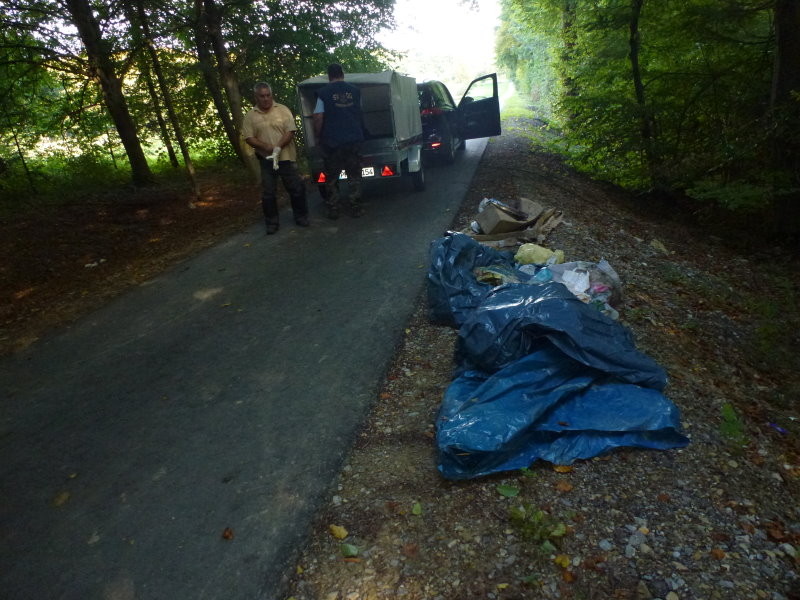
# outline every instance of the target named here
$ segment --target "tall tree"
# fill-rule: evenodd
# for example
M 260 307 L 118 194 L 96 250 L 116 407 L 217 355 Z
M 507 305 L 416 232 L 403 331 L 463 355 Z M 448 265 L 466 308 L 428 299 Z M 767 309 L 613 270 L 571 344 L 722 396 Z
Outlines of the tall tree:
M 230 96 L 230 67 L 222 38 L 220 14 L 213 5 L 213 0 L 194 0 L 194 40 L 200 69 L 227 137 L 236 154 L 243 163 L 248 159 L 241 142 L 240 135 L 242 118 L 241 111 L 241 103 L 239 103 L 239 115 L 234 114 L 234 108 L 227 103 L 224 96 L 226 90 Z M 219 71 L 214 56 L 218 51 L 225 57 Z M 227 81 L 228 88 L 222 80 Z
M 645 0 L 631 0 L 631 10 L 629 26 L 630 35 L 629 39 L 630 51 L 629 55 L 634 92 L 639 111 L 640 131 L 645 155 L 650 174 L 651 183 L 659 190 L 663 187 L 661 175 L 660 161 L 657 150 L 655 126 L 651 110 L 647 102 L 639 58 L 641 46 L 639 23 L 643 6 Z
M 195 170 L 183 132 L 175 111 L 171 95 L 152 36 L 148 16 L 146 12 L 143 0 L 135 0 L 135 8 L 136 22 L 143 35 L 146 48 L 165 104 L 169 119 L 175 133 L 176 139 L 180 148 L 195 200 L 200 199 L 200 190 Z
M 130 114 L 122 87 L 122 83 L 117 75 L 112 55 L 109 46 L 102 37 L 101 31 L 88 0 L 64 0 L 72 22 L 78 32 L 87 54 L 90 74 L 102 89 L 104 101 L 125 149 L 131 168 L 132 178 L 135 185 L 143 185 L 153 182 L 153 177 L 139 140 L 136 126 Z
M 775 31 L 776 45 L 770 106 L 775 135 L 773 145 L 773 163 L 778 170 L 787 174 L 788 182 L 775 198 L 776 220 L 782 230 L 794 234 L 800 232 L 800 162 L 800 4 L 797 0 L 776 0 L 775 11 Z

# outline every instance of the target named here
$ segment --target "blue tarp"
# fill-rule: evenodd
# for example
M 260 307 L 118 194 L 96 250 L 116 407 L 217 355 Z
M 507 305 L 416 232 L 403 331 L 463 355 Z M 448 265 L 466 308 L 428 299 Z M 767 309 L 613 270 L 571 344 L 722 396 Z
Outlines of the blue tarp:
M 517 268 L 511 254 L 484 247 L 465 235 L 453 233 L 432 243 L 428 284 L 430 319 L 460 327 L 456 354 L 457 376 L 446 392 L 436 424 L 440 472 L 449 479 L 463 479 L 526 467 L 539 458 L 561 465 L 592 457 L 619 446 L 665 449 L 685 446 L 689 440 L 681 433 L 679 410 L 662 393 L 667 381 L 666 373 L 656 362 L 636 349 L 631 334 L 624 326 L 577 299 L 562 283 L 510 283 L 494 287 L 476 280 L 473 270 L 477 267 Z

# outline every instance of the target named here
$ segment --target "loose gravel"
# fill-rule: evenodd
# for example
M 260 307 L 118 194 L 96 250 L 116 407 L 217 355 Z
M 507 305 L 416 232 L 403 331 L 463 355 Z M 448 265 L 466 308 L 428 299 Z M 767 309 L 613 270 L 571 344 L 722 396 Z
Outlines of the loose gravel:
M 705 225 L 682 223 L 674 213 L 582 176 L 530 142 L 545 134 L 536 121 L 506 121 L 504 135 L 491 140 L 453 229 L 465 229 L 484 196 L 507 200 L 523 196 L 563 211 L 564 220 L 542 244 L 565 252 L 567 260 L 609 261 L 624 281 L 622 321 L 633 332 L 638 348 L 658 361 L 670 374 L 666 395 L 680 408 L 689 446 L 675 451 L 620 450 L 564 468 L 537 462 L 525 470 L 454 483 L 437 472 L 434 423 L 443 394 L 453 377 L 456 330 L 430 324 L 423 296 L 381 389 L 287 583 L 285 597 L 299 600 L 456 599 L 732 599 L 800 599 L 800 420 L 798 366 L 800 311 L 795 300 L 800 284 L 797 258 L 778 247 L 749 250 Z

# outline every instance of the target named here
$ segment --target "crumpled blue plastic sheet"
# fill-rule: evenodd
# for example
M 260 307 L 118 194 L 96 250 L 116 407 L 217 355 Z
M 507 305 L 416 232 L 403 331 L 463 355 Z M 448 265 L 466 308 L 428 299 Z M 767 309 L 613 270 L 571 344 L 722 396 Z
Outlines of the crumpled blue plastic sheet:
M 440 472 L 449 479 L 464 479 L 525 467 L 540 459 L 563 465 L 596 456 L 620 446 L 661 449 L 687 446 L 689 440 L 681 433 L 679 409 L 661 393 L 666 384 L 666 372 L 654 361 L 636 349 L 629 330 L 578 299 L 562 283 L 505 284 L 495 288 L 475 281 L 473 268 L 497 263 L 514 269 L 513 257 L 482 246 L 464 234 L 451 234 L 432 243 L 428 287 L 430 319 L 460 326 L 456 357 L 459 374 L 447 390 L 436 421 Z
M 507 284 L 497 287 L 485 295 L 482 302 L 463 323 L 459 331 L 457 358 L 462 368 L 480 370 L 490 373 L 500 370 L 547 344 L 555 346 L 565 355 L 587 366 L 597 368 L 615 376 L 622 381 L 662 390 L 666 385 L 666 373 L 655 361 L 637 350 L 630 332 L 622 325 L 576 297 L 561 283 L 550 282 L 543 284 Z
M 492 286 L 478 281 L 471 271 L 477 267 L 500 266 L 512 269 L 516 269 L 513 253 L 500 251 L 479 244 L 465 234 L 453 233 L 432 242 L 430 252 L 431 262 L 428 273 L 428 297 L 429 317 L 432 322 L 458 327 L 477 308 L 484 296 L 493 290 Z M 531 277 L 520 271 L 521 280 L 527 280 Z

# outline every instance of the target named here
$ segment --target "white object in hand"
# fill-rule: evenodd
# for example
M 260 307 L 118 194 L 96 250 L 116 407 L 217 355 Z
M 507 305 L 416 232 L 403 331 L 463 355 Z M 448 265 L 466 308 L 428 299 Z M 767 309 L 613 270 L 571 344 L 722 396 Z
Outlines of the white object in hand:
M 273 168 L 274 170 L 278 170 L 279 166 L 279 161 L 278 159 L 281 151 L 281 147 L 277 146 L 276 145 L 273 149 L 271 156 L 273 163 Z

